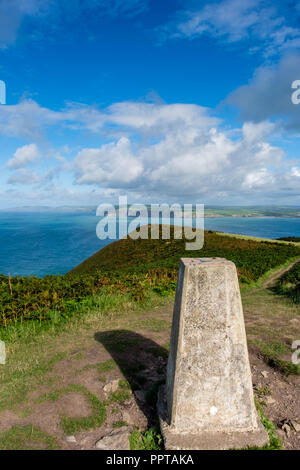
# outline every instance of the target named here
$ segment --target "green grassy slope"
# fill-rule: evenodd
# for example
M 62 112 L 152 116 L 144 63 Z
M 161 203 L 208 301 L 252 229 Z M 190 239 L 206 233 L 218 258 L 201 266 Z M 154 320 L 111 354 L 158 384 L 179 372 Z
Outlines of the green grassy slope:
M 260 242 L 249 239 L 237 238 L 206 230 L 204 247 L 198 251 L 185 251 L 185 240 L 142 240 L 122 239 L 107 246 L 72 270 L 68 275 L 89 274 L 100 272 L 145 273 L 152 269 L 162 268 L 168 270 L 177 270 L 180 257 L 223 257 L 235 262 L 242 281 L 247 282 L 255 281 L 267 271 L 283 263 L 288 259 L 300 255 L 300 247 L 285 243 L 275 243 L 266 241 Z
M 124 239 L 107 246 L 78 266 L 65 276 L 47 276 L 42 279 L 34 277 L 18 277 L 9 278 L 0 274 L 0 330 L 22 323 L 27 325 L 34 323 L 38 327 L 42 324 L 57 324 L 73 316 L 103 304 L 104 297 L 126 296 L 130 301 L 139 302 L 152 295 L 169 295 L 174 293 L 176 286 L 179 261 L 181 257 L 223 257 L 233 261 L 237 266 L 240 282 L 245 285 L 254 282 L 271 269 L 285 263 L 292 258 L 300 257 L 300 247 L 291 243 L 277 243 L 232 237 L 206 231 L 204 247 L 198 251 L 185 251 L 185 240 L 140 240 Z

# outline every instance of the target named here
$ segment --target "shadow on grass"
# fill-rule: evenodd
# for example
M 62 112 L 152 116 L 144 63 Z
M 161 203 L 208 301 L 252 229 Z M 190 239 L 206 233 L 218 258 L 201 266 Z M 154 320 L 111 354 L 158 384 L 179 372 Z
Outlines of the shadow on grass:
M 150 339 L 131 331 L 125 330 L 113 330 L 111 331 L 99 332 L 95 333 L 94 338 L 105 347 L 119 368 L 125 379 L 120 381 L 119 390 L 110 394 L 109 398 L 111 402 L 121 403 L 125 401 L 130 397 L 129 390 L 131 389 L 135 394 L 136 401 L 142 412 L 147 418 L 150 425 L 157 425 L 156 407 L 157 395 L 159 385 L 165 382 L 165 375 L 168 353 L 167 349 L 159 345 Z M 141 391 L 145 393 L 135 393 Z

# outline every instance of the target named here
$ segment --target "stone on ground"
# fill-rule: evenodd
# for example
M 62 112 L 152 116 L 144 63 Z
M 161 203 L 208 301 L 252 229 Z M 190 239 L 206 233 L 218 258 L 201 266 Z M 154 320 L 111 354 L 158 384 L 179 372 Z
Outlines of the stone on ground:
M 130 434 L 130 431 L 127 427 L 125 430 L 123 429 L 116 431 L 115 431 L 109 435 L 105 436 L 96 442 L 95 447 L 100 450 L 130 450 L 129 438 Z

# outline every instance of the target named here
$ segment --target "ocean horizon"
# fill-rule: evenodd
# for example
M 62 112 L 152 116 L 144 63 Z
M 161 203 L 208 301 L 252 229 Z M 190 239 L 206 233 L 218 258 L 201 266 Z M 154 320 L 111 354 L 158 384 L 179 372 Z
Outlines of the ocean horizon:
M 100 240 L 96 234 L 96 227 L 100 218 L 90 212 L 51 213 L 45 212 L 28 212 L 24 213 L 0 211 L 0 273 L 6 275 L 34 275 L 40 277 L 52 274 L 59 274 L 63 275 L 105 246 L 113 242 L 115 240 Z M 234 234 L 238 234 L 270 239 L 291 236 L 300 236 L 300 218 L 282 217 L 205 217 L 204 226 L 205 230 L 214 230 Z

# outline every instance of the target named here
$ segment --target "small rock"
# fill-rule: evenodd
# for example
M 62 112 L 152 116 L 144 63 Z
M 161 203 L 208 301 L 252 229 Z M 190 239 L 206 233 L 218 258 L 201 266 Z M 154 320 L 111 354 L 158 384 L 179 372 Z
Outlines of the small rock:
M 267 404 L 267 405 L 271 405 L 276 403 L 276 400 L 273 398 L 269 396 L 268 397 L 267 396 L 265 400 Z
M 300 424 L 294 420 L 292 420 L 290 421 L 291 425 L 296 432 L 300 432 Z
M 96 449 L 103 450 L 130 450 L 130 446 L 129 441 L 130 432 L 126 427 L 126 430 L 121 430 L 113 433 L 107 436 L 105 436 L 96 442 L 95 447 Z
M 266 371 L 261 371 L 261 375 L 265 378 L 267 378 L 268 374 L 268 372 Z
M 289 438 L 291 428 L 290 427 L 289 425 L 285 423 L 285 424 L 282 425 L 282 430 L 285 431 L 286 434 Z
M 66 437 L 66 441 L 71 443 L 75 443 L 77 442 L 75 436 L 73 435 L 68 436 Z
M 103 387 L 103 391 L 108 394 L 112 392 L 114 392 L 118 389 L 119 385 L 119 380 L 117 379 L 108 383 Z

